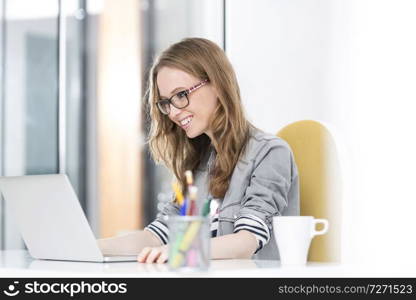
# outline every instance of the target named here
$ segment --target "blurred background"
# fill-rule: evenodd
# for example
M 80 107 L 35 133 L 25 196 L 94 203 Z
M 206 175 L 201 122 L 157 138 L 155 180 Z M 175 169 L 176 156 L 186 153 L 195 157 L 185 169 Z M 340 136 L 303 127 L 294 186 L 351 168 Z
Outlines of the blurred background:
M 155 217 L 158 206 L 170 198 L 171 173 L 151 161 L 146 144 L 148 121 L 142 99 L 147 83 L 147 73 L 154 57 L 171 44 L 185 37 L 203 37 L 213 40 L 225 50 L 236 71 L 248 117 L 258 127 L 272 134 L 293 121 L 308 119 L 318 120 L 329 126 L 336 137 L 343 173 L 342 220 L 342 260 L 357 262 L 370 260 L 379 261 L 393 257 L 399 263 L 415 262 L 416 242 L 416 194 L 413 188 L 416 146 L 414 139 L 416 87 L 416 1 L 407 0 L 98 0 L 0 0 L 0 15 L 0 177 L 31 174 L 65 173 L 69 176 L 96 237 L 107 237 L 143 228 Z M 18 249 L 24 246 L 6 203 L 0 200 L 0 249 Z

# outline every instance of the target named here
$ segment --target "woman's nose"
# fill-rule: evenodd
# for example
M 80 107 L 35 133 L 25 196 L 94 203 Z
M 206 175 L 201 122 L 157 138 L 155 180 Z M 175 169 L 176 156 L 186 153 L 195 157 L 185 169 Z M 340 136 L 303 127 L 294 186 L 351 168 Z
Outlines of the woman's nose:
M 182 110 L 177 108 L 171 104 L 170 105 L 170 113 L 169 115 L 173 117 L 179 114 L 179 112 L 180 114 Z

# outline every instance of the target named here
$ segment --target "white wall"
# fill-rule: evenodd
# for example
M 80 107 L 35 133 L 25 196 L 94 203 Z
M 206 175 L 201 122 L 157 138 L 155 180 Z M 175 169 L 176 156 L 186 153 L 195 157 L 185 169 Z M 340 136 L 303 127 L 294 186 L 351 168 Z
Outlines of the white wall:
M 254 124 L 267 131 L 274 133 L 286 124 L 301 119 L 314 119 L 324 121 L 334 129 L 342 145 L 345 187 L 344 206 L 343 261 L 379 261 L 392 256 L 401 263 L 415 262 L 416 244 L 416 196 L 413 171 L 416 167 L 416 145 L 411 129 L 416 127 L 415 109 L 416 97 L 416 1 L 390 0 L 227 0 L 226 15 L 226 36 L 227 52 L 236 70 L 248 115 Z
M 221 45 L 223 44 L 223 1 L 221 0 L 151 0 L 154 1 L 155 11 L 155 46 L 157 54 L 168 47 L 172 44 L 178 42 L 186 37 L 202 37 L 207 38 Z

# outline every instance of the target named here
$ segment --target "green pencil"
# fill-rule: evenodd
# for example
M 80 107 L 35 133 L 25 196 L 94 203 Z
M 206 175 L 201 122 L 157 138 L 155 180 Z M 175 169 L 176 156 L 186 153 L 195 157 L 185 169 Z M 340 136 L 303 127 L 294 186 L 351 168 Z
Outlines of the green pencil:
M 202 210 L 202 216 L 204 216 L 204 217 L 209 215 L 210 211 L 210 204 L 212 200 L 212 197 L 211 197 L 209 198 L 208 198 L 206 202 L 204 204 Z

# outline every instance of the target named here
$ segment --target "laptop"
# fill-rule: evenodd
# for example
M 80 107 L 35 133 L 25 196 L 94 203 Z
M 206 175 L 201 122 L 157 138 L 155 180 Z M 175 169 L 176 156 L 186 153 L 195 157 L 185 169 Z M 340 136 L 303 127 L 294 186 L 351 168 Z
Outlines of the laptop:
M 137 256 L 106 256 L 101 252 L 74 190 L 67 176 L 63 174 L 53 174 L 51 175 L 36 175 L 12 177 L 0 177 L 0 190 L 11 212 L 31 256 L 37 259 L 93 262 L 116 262 L 137 261 Z

